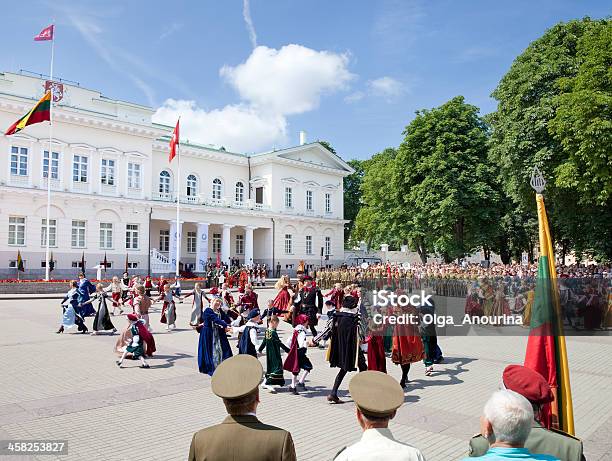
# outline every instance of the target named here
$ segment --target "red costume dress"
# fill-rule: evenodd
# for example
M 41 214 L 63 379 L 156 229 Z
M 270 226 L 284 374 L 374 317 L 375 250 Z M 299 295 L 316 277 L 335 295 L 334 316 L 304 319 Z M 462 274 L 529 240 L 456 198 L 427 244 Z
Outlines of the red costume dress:
M 284 311 L 288 310 L 289 306 L 291 302 L 291 297 L 288 290 L 288 286 L 283 286 L 273 301 L 273 306 L 279 310 Z

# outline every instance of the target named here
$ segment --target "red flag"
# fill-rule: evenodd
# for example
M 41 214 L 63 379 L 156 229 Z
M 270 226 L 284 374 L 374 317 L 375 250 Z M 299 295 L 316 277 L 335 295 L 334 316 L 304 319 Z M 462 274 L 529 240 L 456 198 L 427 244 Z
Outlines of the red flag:
M 219 268 L 221 266 L 220 253 L 217 253 L 216 262 L 216 267 Z
M 172 139 L 171 137 L 170 145 L 169 162 L 171 162 L 176 155 L 177 149 L 177 147 L 179 143 L 179 127 L 180 119 L 179 119 L 173 132 Z
M 54 25 L 52 24 L 43 29 L 39 34 L 34 37 L 34 41 L 46 41 L 53 40 L 54 32 Z

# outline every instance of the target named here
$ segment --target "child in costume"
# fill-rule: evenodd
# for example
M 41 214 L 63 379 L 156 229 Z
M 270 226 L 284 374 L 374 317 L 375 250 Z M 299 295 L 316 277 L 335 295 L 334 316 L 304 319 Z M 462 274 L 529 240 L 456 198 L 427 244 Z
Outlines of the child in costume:
M 296 324 L 293 334 L 288 343 L 290 345 L 288 353 L 282 368 L 292 373 L 290 390 L 293 394 L 298 395 L 297 387 L 299 386 L 306 391 L 305 381 L 306 377 L 313 368 L 312 364 L 306 354 L 308 345 L 306 335 L 306 331 L 309 321 L 309 317 L 304 314 L 300 314 L 295 318 Z M 303 370 L 302 375 L 298 380 L 299 370 Z
M 272 392 L 276 392 L 272 386 L 277 385 L 284 386 L 285 382 L 283 374 L 283 366 L 281 356 L 281 348 L 286 352 L 290 350 L 280 339 L 276 330 L 279 323 L 279 319 L 276 315 L 272 315 L 269 319 L 267 328 L 264 339 L 259 347 L 260 354 L 266 348 L 266 365 L 265 382 L 261 385 Z
M 257 331 L 259 323 L 261 319 L 259 309 L 252 309 L 248 314 L 246 324 L 234 328 L 234 331 L 241 333 L 238 343 L 239 354 L 248 354 L 257 358 L 257 348 L 261 345 L 257 338 Z M 231 325 L 237 324 L 235 320 Z
M 139 319 L 136 314 L 128 314 L 127 317 L 131 324 L 130 328 L 132 336 L 131 340 L 125 351 L 121 357 L 116 363 L 121 368 L 122 363 L 128 353 L 132 354 L 134 359 L 140 359 L 141 363 L 141 368 L 150 368 L 144 357 L 145 353 L 144 342 L 140 335 L 140 330 L 138 325 Z
M 98 302 L 98 306 L 93 322 L 93 330 L 92 335 L 97 335 L 98 331 L 110 331 L 112 335 L 117 331 L 112 322 L 111 321 L 109 312 L 106 301 L 109 296 L 105 290 L 103 284 L 99 283 L 96 286 L 96 292 L 90 296 L 90 299 L 82 304 L 81 307 L 87 304 L 92 304 L 96 299 Z
M 112 315 L 115 315 L 115 309 L 119 307 L 119 314 L 123 313 L 121 306 L 124 304 L 122 299 L 124 290 L 128 290 L 127 286 L 123 285 L 119 278 L 115 276 L 112 279 L 112 281 L 105 289 L 106 292 L 111 292 L 112 302 L 113 300 L 113 306 Z
M 149 312 L 152 302 L 148 295 L 146 293 L 146 287 L 142 285 L 135 286 L 135 292 L 136 296 L 134 299 L 134 310 L 137 315 L 143 320 L 146 327 L 149 332 L 153 331 L 150 325 Z
M 170 327 L 176 328 L 176 308 L 174 300 L 175 294 L 173 293 L 169 284 L 165 284 L 163 290 L 164 290 L 162 294 L 156 301 L 163 301 L 163 305 L 161 317 L 160 322 L 166 324 L 166 330 L 170 331 Z

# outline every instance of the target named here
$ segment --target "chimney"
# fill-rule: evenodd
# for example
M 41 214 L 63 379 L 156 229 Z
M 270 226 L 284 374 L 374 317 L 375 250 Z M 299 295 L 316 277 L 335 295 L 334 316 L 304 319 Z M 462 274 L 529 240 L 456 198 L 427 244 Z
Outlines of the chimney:
M 302 130 L 299 133 L 300 146 L 306 144 L 306 132 Z

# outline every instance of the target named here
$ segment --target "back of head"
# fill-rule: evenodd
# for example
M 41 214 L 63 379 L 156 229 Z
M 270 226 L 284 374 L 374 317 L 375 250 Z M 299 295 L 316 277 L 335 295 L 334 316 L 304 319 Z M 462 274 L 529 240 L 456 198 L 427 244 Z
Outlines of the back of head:
M 530 432 L 534 416 L 531 403 L 524 397 L 514 391 L 506 390 L 501 390 L 494 393 L 486 403 L 484 409 L 484 417 L 490 424 L 494 434 L 488 434 L 489 443 L 505 443 L 515 446 L 523 447 Z

